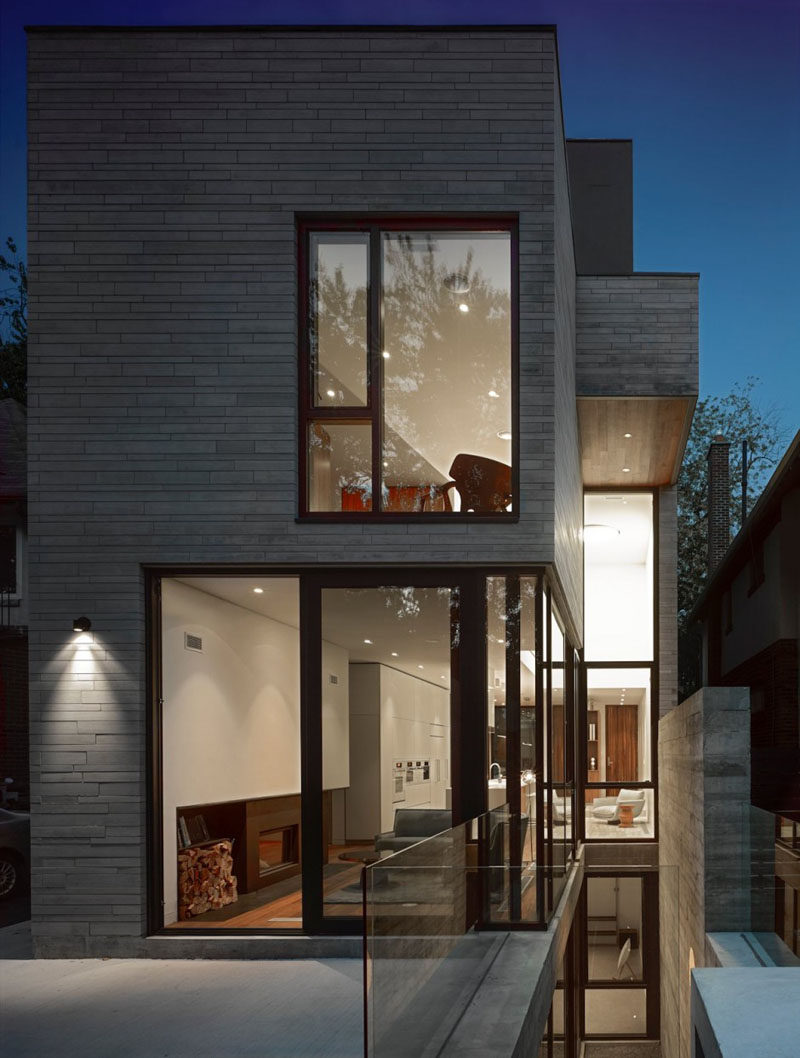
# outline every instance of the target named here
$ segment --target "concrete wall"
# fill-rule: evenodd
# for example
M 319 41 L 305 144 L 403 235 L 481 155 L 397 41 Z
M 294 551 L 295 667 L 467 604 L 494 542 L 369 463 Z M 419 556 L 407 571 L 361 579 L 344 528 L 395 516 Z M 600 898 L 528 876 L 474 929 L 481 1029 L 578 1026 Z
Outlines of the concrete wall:
M 142 563 L 163 563 L 553 561 L 554 551 L 553 173 L 554 37 L 541 31 L 252 31 L 230 30 L 39 31 L 29 34 L 29 422 L 31 605 L 34 933 L 39 954 L 104 954 L 142 935 L 145 919 L 145 675 Z M 518 213 L 520 241 L 521 514 L 519 524 L 347 526 L 297 523 L 296 215 L 306 211 Z M 76 644 L 70 627 L 78 612 L 93 619 L 91 642 Z
M 582 396 L 695 396 L 698 390 L 698 276 L 636 273 L 625 277 L 579 276 L 577 282 L 577 393 Z
M 750 927 L 750 850 L 748 833 L 750 786 L 749 741 L 749 691 L 741 688 L 704 688 L 661 719 L 659 726 L 659 826 L 662 1050 L 672 1058 L 687 1058 L 690 1054 L 690 965 L 707 966 L 705 933 L 712 930 L 734 930 Z

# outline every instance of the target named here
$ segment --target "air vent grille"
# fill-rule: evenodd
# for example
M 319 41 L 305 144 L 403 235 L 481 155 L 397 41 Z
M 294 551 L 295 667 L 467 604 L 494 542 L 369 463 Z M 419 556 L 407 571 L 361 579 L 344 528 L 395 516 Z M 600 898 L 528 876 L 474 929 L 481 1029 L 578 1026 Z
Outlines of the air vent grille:
M 200 652 L 203 650 L 203 642 L 201 637 L 189 633 L 185 633 L 185 649 Z
M 334 674 L 329 674 L 329 682 L 334 685 L 338 684 L 338 676 Z

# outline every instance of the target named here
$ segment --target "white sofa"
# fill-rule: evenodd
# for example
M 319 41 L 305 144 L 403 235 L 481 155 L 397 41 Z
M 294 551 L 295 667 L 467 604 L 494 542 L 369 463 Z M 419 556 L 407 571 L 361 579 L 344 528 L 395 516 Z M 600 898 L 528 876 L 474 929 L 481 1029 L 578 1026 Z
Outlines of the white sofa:
M 598 797 L 593 801 L 592 810 L 592 817 L 596 820 L 608 823 L 616 823 L 619 819 L 619 810 L 622 805 L 630 805 L 633 809 L 633 823 L 638 824 L 647 822 L 647 808 L 646 791 L 621 788 L 619 794 L 615 797 Z

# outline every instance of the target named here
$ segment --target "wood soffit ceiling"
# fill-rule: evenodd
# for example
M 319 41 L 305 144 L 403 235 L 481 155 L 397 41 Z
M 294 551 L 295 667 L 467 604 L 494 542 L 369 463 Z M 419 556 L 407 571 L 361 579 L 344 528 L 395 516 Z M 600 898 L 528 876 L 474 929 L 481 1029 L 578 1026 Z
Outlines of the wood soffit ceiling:
M 681 397 L 647 398 L 582 397 L 577 400 L 580 435 L 583 482 L 585 486 L 662 486 L 676 483 L 696 398 Z

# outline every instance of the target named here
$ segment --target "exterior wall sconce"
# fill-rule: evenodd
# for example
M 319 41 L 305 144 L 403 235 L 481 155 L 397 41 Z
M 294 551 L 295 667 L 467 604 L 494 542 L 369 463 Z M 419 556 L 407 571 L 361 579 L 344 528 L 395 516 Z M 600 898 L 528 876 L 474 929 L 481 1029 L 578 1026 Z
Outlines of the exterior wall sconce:
M 73 620 L 73 623 L 72 627 L 74 632 L 88 632 L 91 628 L 91 620 L 84 615 Z

